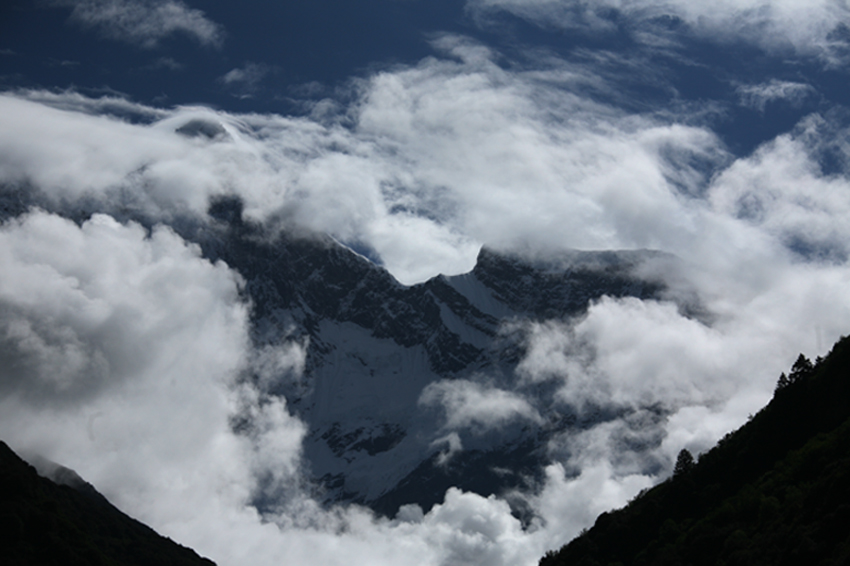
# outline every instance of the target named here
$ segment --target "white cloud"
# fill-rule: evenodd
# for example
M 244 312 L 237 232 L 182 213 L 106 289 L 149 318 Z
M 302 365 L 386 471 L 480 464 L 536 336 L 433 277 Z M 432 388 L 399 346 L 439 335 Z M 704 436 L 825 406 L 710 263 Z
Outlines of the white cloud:
M 830 148 L 842 168 L 846 168 L 848 157 L 844 131 L 835 131 L 821 116 L 813 115 L 801 122 L 793 133 L 782 135 L 759 148 L 752 156 L 737 161 L 716 178 L 711 195 L 711 201 L 715 209 L 753 224 L 802 254 L 819 258 L 845 261 L 850 254 L 850 229 L 844 220 L 850 212 L 850 182 L 845 175 L 823 175 L 818 158 L 821 150 L 837 141 L 837 147 Z
M 482 432 L 503 426 L 518 418 L 540 423 L 542 419 L 534 408 L 525 400 L 514 393 L 468 380 L 437 381 L 425 387 L 419 400 L 420 405 L 441 407 L 445 412 L 445 429 L 450 430 L 470 429 L 474 432 Z
M 479 245 L 540 250 L 654 247 L 680 256 L 679 286 L 693 289 L 707 315 L 702 322 L 685 316 L 669 303 L 606 298 L 592 305 L 586 317 L 576 321 L 541 321 L 527 325 L 528 349 L 517 390 L 555 382 L 563 400 L 663 403 L 673 414 L 667 421 L 615 421 L 557 441 L 577 456 L 552 465 L 541 497 L 529 499 L 544 521 L 523 532 L 503 501 L 453 490 L 427 515 L 409 506 L 396 521 L 376 519 L 358 507 L 322 510 L 297 483 L 302 424 L 287 414 L 285 405 L 234 379 L 241 369 L 253 370 L 267 384 L 286 367 L 296 375 L 304 363 L 304 343 L 247 351 L 244 308 L 236 297 L 237 279 L 224 265 L 212 265 L 165 227 L 146 232 L 99 215 L 82 227 L 41 212 L 1 228 L 3 353 L 18 364 L 4 383 L 0 421 L 4 435 L 73 467 L 135 515 L 223 564 L 502 564 L 529 564 L 589 524 L 598 512 L 623 503 L 658 477 L 644 474 L 635 451 L 618 458 L 618 441 L 661 434 L 648 458 L 668 463 L 681 446 L 700 451 L 767 401 L 776 378 L 801 350 L 812 356 L 823 352 L 850 321 L 850 274 L 846 259 L 848 188 L 844 173 L 825 173 L 817 157 L 825 144 L 840 158 L 843 136 L 814 117 L 746 157 L 732 161 L 711 131 L 655 116 L 625 113 L 584 96 L 589 71 L 576 65 L 526 73 L 498 66 L 488 50 L 456 37 L 443 37 L 440 56 L 363 79 L 355 104 L 318 119 L 232 114 L 200 108 L 152 109 L 63 94 L 27 93 L 0 96 L 0 181 L 30 184 L 57 210 L 88 197 L 107 210 L 136 209 L 163 223 L 181 214 L 203 215 L 211 195 L 238 194 L 252 220 L 298 224 L 368 245 L 405 283 L 470 268 Z M 433 385 L 422 400 L 446 411 L 446 455 L 461 447 L 460 434 L 541 419 L 535 407 L 509 386 L 457 381 Z M 194 118 L 218 123 L 230 134 L 217 141 L 180 136 L 175 130 Z M 281 508 L 264 518 L 246 504 L 256 487 L 281 497 Z M 251 411 L 256 427 L 236 437 L 227 420 L 240 411 Z M 693 156 L 710 171 L 689 165 Z M 145 120 L 120 119 L 131 111 Z
M 27 90 L 18 90 L 18 96 L 27 100 L 40 103 L 52 108 L 96 116 L 113 116 L 120 119 L 126 119 L 144 123 L 148 123 L 165 118 L 169 115 L 168 111 L 134 102 L 130 100 L 124 95 L 115 91 L 111 94 L 93 98 L 72 90 L 59 91 Z
M 408 507 L 398 520 L 377 519 L 357 506 L 323 511 L 300 487 L 299 462 L 304 426 L 286 412 L 283 399 L 264 399 L 260 392 L 237 378 L 248 362 L 245 307 L 237 299 L 238 278 L 222 264 L 212 265 L 166 227 L 155 228 L 151 234 L 135 224 L 121 225 L 106 215 L 96 215 L 80 226 L 52 214 L 36 211 L 0 227 L 0 255 L 4 276 L 0 285 L 2 352 L 18 365 L 19 375 L 11 375 L 5 362 L 0 417 L 0 435 L 15 448 L 25 448 L 76 469 L 124 510 L 224 565 L 247 563 L 340 564 L 352 563 L 430 565 L 469 564 L 532 564 L 544 550 L 536 538 L 525 535 L 505 502 L 453 490 L 427 515 Z M 285 365 L 297 372 L 303 361 L 295 344 L 274 353 L 276 371 Z M 278 510 L 262 518 L 248 503 L 258 492 L 277 496 Z M 251 429 L 233 433 L 229 418 L 250 411 Z M 93 363 L 101 368 L 94 382 L 87 373 Z M 56 367 L 66 370 L 57 383 Z M 261 358 L 274 356 L 267 348 Z
M 663 124 L 648 116 L 630 116 L 570 92 L 571 82 L 552 84 L 554 77 L 505 72 L 474 45 L 444 42 L 451 56 L 460 60 L 425 61 L 416 68 L 374 76 L 358 112 L 357 132 L 373 140 L 406 167 L 384 183 L 383 194 L 386 205 L 441 219 L 442 226 L 495 247 L 511 247 L 522 241 L 532 247 L 562 248 L 657 247 L 674 232 L 689 230 L 687 217 L 672 212 L 682 208 L 667 180 L 668 168 L 665 159 L 672 149 L 711 160 L 719 156 L 717 139 L 702 129 Z M 657 217 L 668 217 L 672 222 L 658 224 Z
M 297 379 L 301 377 L 305 366 L 309 341 L 308 337 L 299 341 L 292 339 L 285 341 L 281 344 L 267 345 L 257 349 L 254 353 L 252 359 L 252 368 L 263 390 L 271 389 L 275 382 L 288 374 Z
M 438 272 L 455 273 L 470 269 L 480 243 L 506 248 L 518 242 L 545 248 L 657 247 L 674 232 L 691 230 L 667 179 L 670 173 L 698 180 L 699 174 L 687 174 L 667 163 L 667 156 L 684 154 L 711 160 L 719 157 L 717 139 L 702 129 L 661 123 L 650 117 L 628 115 L 561 90 L 566 86 L 538 74 L 514 74 L 502 70 L 474 45 L 444 40 L 455 60 L 425 60 L 417 67 L 379 74 L 363 85 L 363 99 L 350 111 L 353 127 L 271 116 L 236 116 L 183 108 L 150 127 L 84 117 L 72 112 L 53 112 L 8 96 L 1 101 L 10 110 L 0 138 L 4 160 L 0 164 L 2 177 L 30 179 L 51 194 L 108 193 L 112 199 L 136 199 L 128 205 L 147 207 L 153 213 L 177 210 L 203 211 L 210 194 L 237 192 L 244 197 L 248 216 L 263 218 L 276 214 L 346 241 L 361 241 L 376 250 L 388 268 L 404 282 L 420 281 Z M 206 145 L 172 135 L 175 128 L 200 113 L 225 124 L 233 143 Z M 658 224 L 657 215 L 663 214 L 674 222 Z
M 518 365 L 517 372 L 523 381 L 534 383 L 550 380 L 562 380 L 569 381 L 586 370 L 587 361 L 582 359 L 583 344 L 577 343 L 578 339 L 569 324 L 558 321 L 531 322 L 525 330 L 527 335 L 526 353 Z
M 684 0 L 468 0 L 467 8 L 484 21 L 491 14 L 498 11 L 506 11 L 545 27 L 587 28 L 596 33 L 606 30 L 613 30 L 615 26 L 606 13 L 614 10 L 625 16 L 631 26 L 651 25 L 654 18 L 669 16 L 681 18 L 695 33 L 723 41 L 743 41 L 753 43 L 771 51 L 795 50 L 801 53 L 821 55 L 829 64 L 837 64 L 839 47 L 832 33 L 841 25 L 850 23 L 850 10 L 844 0 L 723 0 L 709 4 Z
M 546 468 L 547 481 L 546 487 L 541 494 L 534 499 L 534 505 L 540 512 L 547 527 L 539 532 L 544 550 L 557 549 L 562 545 L 556 533 L 564 533 L 570 538 L 576 537 L 582 529 L 590 527 L 599 514 L 625 504 L 641 490 L 652 485 L 647 477 L 639 474 L 623 476 L 615 474 L 608 463 L 601 461 L 584 467 L 578 477 L 567 475 L 562 465 L 554 464 Z M 572 511 L 565 513 L 566 508 Z
M 446 449 L 439 454 L 437 460 L 437 464 L 441 466 L 446 466 L 451 460 L 455 454 L 463 451 L 463 446 L 461 438 L 457 432 L 450 432 L 450 433 L 431 442 L 430 447 L 437 447 L 445 444 Z
M 660 423 L 651 420 L 628 425 L 631 434 L 651 434 L 663 431 L 664 443 L 640 457 L 672 462 L 678 450 L 686 446 L 696 452 L 706 450 L 724 433 L 740 425 L 768 401 L 780 372 L 786 371 L 800 350 L 811 356 L 823 353 L 835 339 L 846 333 L 846 321 L 850 313 L 850 298 L 846 291 L 850 276 L 846 265 L 805 265 L 788 260 L 784 265 L 775 265 L 765 277 L 757 277 L 734 289 L 717 279 L 702 281 L 705 287 L 701 293 L 710 311 L 720 315 L 709 325 L 681 314 L 673 303 L 605 298 L 591 305 L 586 316 L 577 321 L 536 323 L 527 326 L 527 350 L 518 368 L 526 384 L 549 380 L 559 385 L 554 401 L 582 410 L 586 405 L 640 410 L 648 407 L 671 415 Z M 565 435 L 552 450 L 579 458 L 578 470 L 583 468 L 587 457 L 597 451 L 599 460 L 609 462 L 617 475 L 638 473 L 649 468 L 628 463 L 613 465 L 627 451 L 620 446 L 606 447 L 624 422 L 617 420 L 589 430 L 593 437 Z M 733 293 L 711 297 L 718 283 Z
M 165 38 L 176 33 L 186 34 L 202 44 L 212 46 L 220 45 L 223 38 L 223 31 L 221 27 L 207 18 L 203 12 L 189 7 L 179 0 L 83 0 L 79 1 L 53 0 L 56 5 L 72 7 L 71 19 L 85 26 L 97 29 L 106 37 L 140 45 L 146 48 L 154 48 Z
M 766 83 L 751 85 L 742 85 L 736 88 L 743 106 L 748 106 L 763 112 L 768 104 L 780 101 L 792 106 L 799 106 L 808 98 L 816 94 L 816 90 L 810 85 L 802 83 L 773 79 Z
M 223 489 L 235 497 L 250 486 L 250 477 L 238 476 L 242 485 L 225 486 L 235 466 L 227 460 L 244 456 L 226 421 L 232 408 L 230 383 L 243 364 L 247 346 L 245 309 L 237 297 L 238 278 L 222 264 L 214 265 L 200 258 L 199 250 L 163 227 L 156 227 L 149 236 L 141 226 L 119 224 L 107 216 L 96 215 L 79 227 L 70 221 L 37 210 L 0 228 L 3 279 L 0 285 L 0 332 L 4 362 L 0 424 L 3 436 L 14 446 L 23 446 L 76 469 L 124 507 L 163 525 L 188 513 L 179 501 L 201 496 L 205 490 Z M 193 466 L 202 464 L 218 471 L 208 474 Z
M 218 79 L 220 82 L 227 86 L 235 89 L 247 96 L 256 91 L 261 81 L 270 73 L 271 69 L 266 65 L 254 63 L 247 63 L 242 67 L 233 69 Z
M 607 394 L 610 401 L 619 404 L 633 404 L 649 406 L 655 403 L 664 403 L 674 407 L 684 403 L 709 404 L 717 398 L 723 399 L 732 393 L 731 384 L 723 384 L 725 378 L 736 384 L 742 376 L 729 374 L 729 369 L 737 363 L 736 352 L 721 337 L 717 331 L 695 320 L 682 317 L 673 303 L 661 303 L 628 298 L 620 300 L 604 299 L 591 307 L 587 317 L 574 329 L 583 342 L 593 345 L 595 361 L 593 378 L 603 378 L 608 387 L 604 389 L 596 385 L 597 394 Z M 573 384 L 568 381 L 562 396 L 573 399 L 573 386 L 580 391 L 589 389 L 586 384 Z

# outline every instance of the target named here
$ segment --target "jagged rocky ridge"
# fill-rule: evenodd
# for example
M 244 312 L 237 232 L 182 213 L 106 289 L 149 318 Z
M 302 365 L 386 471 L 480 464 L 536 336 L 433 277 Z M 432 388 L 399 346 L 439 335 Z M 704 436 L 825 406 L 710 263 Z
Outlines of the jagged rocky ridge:
M 383 268 L 327 236 L 303 233 L 295 228 L 260 226 L 244 219 L 241 200 L 232 196 L 212 200 L 206 218 L 175 216 L 168 224 L 187 240 L 198 243 L 207 259 L 224 261 L 244 278 L 244 295 L 251 305 L 251 337 L 256 349 L 273 359 L 294 345 L 305 352 L 303 367 L 257 367 L 250 376 L 268 395 L 285 396 L 288 408 L 309 426 L 304 448 L 306 471 L 322 500 L 360 502 L 391 516 L 403 505 L 415 502 L 427 510 L 452 486 L 486 495 L 534 489 L 543 478 L 543 467 L 554 458 L 546 444 L 556 436 L 641 412 L 634 420 L 639 451 L 658 445 L 665 408 L 604 405 L 578 408 L 556 396 L 557 383 L 524 383 L 516 371 L 528 348 L 528 331 L 532 322 L 568 321 L 582 317 L 591 302 L 605 296 L 674 301 L 688 316 L 703 317 L 695 297 L 665 284 L 677 268 L 675 257 L 647 250 L 610 252 L 572 252 L 531 259 L 521 254 L 482 249 L 472 272 L 455 276 L 439 276 L 417 285 L 403 286 Z M 454 386 L 506 392 L 528 404 L 534 415 L 516 414 L 488 428 L 474 422 L 449 427 L 442 402 Z M 35 203 L 81 222 L 96 212 L 106 212 L 121 220 L 151 226 L 156 222 L 131 206 L 111 207 L 94 200 L 56 206 L 29 187 L 6 188 L 0 195 L 0 211 L 4 217 L 18 216 Z M 274 508 L 278 493 L 257 493 L 258 508 Z M 236 414 L 233 426 L 251 428 L 250 418 Z M 663 464 L 647 461 L 647 472 L 657 472 Z M 521 498 L 512 501 L 519 515 L 523 514 Z
M 281 232 L 273 237 L 242 219 L 241 204 L 237 199 L 219 199 L 209 209 L 215 225 L 186 236 L 200 243 L 208 257 L 225 261 L 246 279 L 245 291 L 253 303 L 253 338 L 258 347 L 274 347 L 293 342 L 306 346 L 306 362 L 302 374 L 282 373 L 267 381 L 268 393 L 286 396 L 291 409 L 310 426 L 304 453 L 326 501 L 357 501 L 391 516 L 403 504 L 414 503 L 430 509 L 451 485 L 483 494 L 505 494 L 515 488 L 533 489 L 551 455 L 547 453 L 547 439 L 570 428 L 580 430 L 604 420 L 618 418 L 635 408 L 601 406 L 580 413 L 566 403 L 554 401 L 552 387 L 544 384 L 523 391 L 516 371 L 526 349 L 527 326 L 531 321 L 566 320 L 582 316 L 591 302 L 605 296 L 664 300 L 673 296 L 658 274 L 676 267 L 676 259 L 653 251 L 573 252 L 536 261 L 483 248 L 471 273 L 451 277 L 439 276 L 412 287 L 399 284 L 387 271 L 330 238 Z M 435 384 L 474 383 L 519 394 L 543 417 L 539 420 L 518 417 L 491 430 L 447 430 L 439 402 L 431 403 Z M 455 433 L 463 449 L 449 454 L 449 433 Z M 695 300 L 679 300 L 680 310 L 698 313 Z M 651 407 L 656 422 L 663 418 L 663 408 Z

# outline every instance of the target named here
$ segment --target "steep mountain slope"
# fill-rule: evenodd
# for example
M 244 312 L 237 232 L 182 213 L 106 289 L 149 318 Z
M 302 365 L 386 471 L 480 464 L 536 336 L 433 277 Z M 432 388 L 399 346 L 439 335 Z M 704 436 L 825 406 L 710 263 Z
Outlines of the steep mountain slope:
M 3 565 L 12 566 L 66 566 L 83 565 L 162 566 L 212 566 L 213 562 L 199 556 L 193 551 L 159 535 L 148 527 L 124 514 L 112 505 L 91 486 L 67 469 L 56 468 L 58 484 L 37 474 L 35 469 L 22 460 L 4 443 L 0 441 L 0 545 Z
M 240 201 L 223 197 L 209 207 L 213 225 L 189 226 L 183 236 L 200 243 L 207 258 L 223 260 L 245 278 L 245 292 L 253 306 L 253 337 L 257 348 L 280 349 L 296 343 L 306 350 L 304 367 L 260 377 L 269 394 L 286 396 L 289 407 L 310 426 L 304 452 L 327 500 L 349 500 L 368 504 L 378 511 L 393 514 L 401 504 L 417 503 L 427 508 L 439 501 L 451 485 L 487 495 L 536 482 L 548 460 L 545 440 L 569 427 L 588 426 L 635 408 L 600 407 L 581 423 L 566 402 L 554 398 L 552 388 L 523 389 L 516 369 L 527 348 L 527 328 L 533 321 L 567 321 L 586 312 L 590 302 L 605 296 L 663 300 L 672 298 L 659 274 L 675 269 L 676 259 L 654 251 L 572 252 L 540 260 L 482 249 L 472 272 L 452 277 L 440 276 L 417 285 L 403 286 L 382 268 L 327 237 L 283 232 L 271 234 L 243 220 Z M 471 426 L 452 427 L 449 400 L 470 394 L 499 396 L 523 407 L 488 431 Z M 680 310 L 697 313 L 697 304 L 679 299 Z
M 403 286 L 384 269 L 331 238 L 270 222 L 260 226 L 244 218 L 242 201 L 235 197 L 213 198 L 205 218 L 175 214 L 168 224 L 186 240 L 197 243 L 207 259 L 224 262 L 244 279 L 243 295 L 251 308 L 251 336 L 256 364 L 244 374 L 266 395 L 285 397 L 288 409 L 306 423 L 309 431 L 303 446 L 305 464 L 318 496 L 326 502 L 355 501 L 392 516 L 402 504 L 417 503 L 426 509 L 441 501 L 448 487 L 456 486 L 485 495 L 506 493 L 517 487 L 533 490 L 543 478 L 543 467 L 554 459 L 549 451 L 552 438 L 639 413 L 634 425 L 656 429 L 667 408 L 597 401 L 578 407 L 557 394 L 559 380 L 526 380 L 519 366 L 528 353 L 534 324 L 568 324 L 583 317 L 592 302 L 607 296 L 674 302 L 681 313 L 697 318 L 703 317 L 698 303 L 686 289 L 671 289 L 667 283 L 679 267 L 675 257 L 647 250 L 563 253 L 543 258 L 482 248 L 472 272 L 453 276 L 439 276 L 417 285 Z M 6 187 L 0 191 L 0 217 L 13 217 L 36 205 L 82 222 L 98 211 L 151 228 L 157 222 L 139 209 L 84 200 L 59 206 L 27 187 Z M 262 492 L 255 497 L 258 508 L 274 507 L 278 494 Z M 232 417 L 235 429 L 251 430 L 250 410 Z M 498 408 L 488 414 L 475 413 L 473 405 L 482 399 Z M 645 435 L 646 449 L 656 448 L 663 438 L 654 433 Z
M 615 564 L 631 565 L 702 564 L 792 565 L 799 564 L 847 564 L 850 559 L 850 415 L 850 338 L 843 338 L 826 358 L 813 365 L 801 356 L 789 376 L 782 376 L 773 400 L 738 431 L 729 434 L 695 464 L 688 465 L 686 456 L 673 478 L 640 496 L 623 509 L 601 515 L 590 530 L 541 560 L 541 566 Z

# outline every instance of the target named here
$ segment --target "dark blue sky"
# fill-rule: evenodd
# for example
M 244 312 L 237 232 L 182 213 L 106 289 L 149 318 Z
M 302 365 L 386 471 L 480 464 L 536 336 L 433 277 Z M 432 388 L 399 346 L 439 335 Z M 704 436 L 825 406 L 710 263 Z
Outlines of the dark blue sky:
M 286 102 L 290 96 L 304 96 L 303 84 L 318 82 L 329 90 L 351 78 L 395 63 L 412 63 L 432 53 L 427 40 L 433 32 L 475 32 L 464 14 L 462 1 L 410 2 L 393 0 L 288 2 L 196 2 L 191 4 L 224 29 L 221 46 L 201 45 L 186 33 L 174 33 L 148 48 L 119 40 L 104 38 L 102 33 L 71 20 L 69 7 L 45 7 L 39 2 L 15 0 L 0 11 L 0 43 L 4 52 L 0 74 L 6 87 L 73 88 L 91 92 L 113 89 L 127 94 L 139 101 L 172 104 L 202 103 L 235 110 L 290 112 L 296 110 Z M 263 69 L 264 77 L 250 92 L 250 100 L 239 97 L 249 93 L 244 89 L 227 87 L 220 80 L 229 70 L 251 64 Z
M 227 2 L 202 0 L 180 5 L 190 10 L 199 10 L 222 31 L 219 44 L 205 44 L 187 32 L 166 33 L 151 46 L 108 33 L 106 25 L 88 24 L 73 16 L 70 3 L 12 0 L 0 7 L 0 83 L 4 88 L 73 89 L 92 96 L 119 92 L 138 102 L 163 106 L 201 104 L 237 112 L 303 113 L 302 101 L 328 97 L 345 97 L 345 87 L 352 78 L 363 77 L 395 65 L 410 65 L 435 54 L 429 40 L 446 33 L 463 35 L 496 50 L 505 68 L 547 68 L 556 60 L 602 66 L 617 90 L 614 103 L 630 111 L 658 112 L 672 105 L 715 102 L 719 109 L 706 119 L 735 155 L 747 154 L 758 144 L 788 130 L 805 114 L 848 105 L 847 68 L 826 65 L 811 53 L 772 52 L 743 38 L 719 41 L 692 33 L 692 26 L 675 15 L 637 23 L 612 9 L 597 14 L 608 24 L 605 28 L 540 24 L 539 19 L 519 17 L 507 11 L 479 14 L 460 0 L 389 0 L 285 2 Z M 776 99 L 757 107 L 739 104 L 741 84 L 765 83 L 772 80 L 811 85 L 811 94 L 791 101 Z M 647 33 L 662 37 L 671 44 L 662 48 L 644 40 Z M 247 71 L 241 80 L 224 80 L 234 68 Z M 611 102 L 611 92 L 593 93 L 600 101 Z M 640 68 L 617 62 L 616 58 L 643 63 Z M 832 43 L 847 42 L 838 27 Z M 600 53 L 608 62 L 593 62 Z M 646 74 L 646 65 L 656 72 Z

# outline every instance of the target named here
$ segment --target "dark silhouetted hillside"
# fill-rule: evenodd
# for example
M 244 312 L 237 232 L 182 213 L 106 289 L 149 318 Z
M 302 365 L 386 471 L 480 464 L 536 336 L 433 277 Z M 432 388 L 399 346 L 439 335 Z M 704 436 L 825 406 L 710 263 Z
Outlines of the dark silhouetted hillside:
M 0 562 L 5 566 L 94 566 L 215 566 L 212 561 L 198 556 L 194 551 L 158 534 L 150 528 L 122 513 L 91 487 L 75 477 L 78 484 L 73 487 L 58 484 L 37 474 L 35 469 L 21 459 L 4 443 L 0 441 Z
M 541 566 L 722 565 L 850 565 L 850 338 L 841 339 L 826 358 L 813 364 L 801 356 L 789 374 L 781 377 L 773 400 L 744 426 L 728 435 L 696 462 L 681 454 L 673 478 L 640 495 L 623 509 L 600 515 L 593 527 L 556 552 L 549 552 L 540 562 Z

